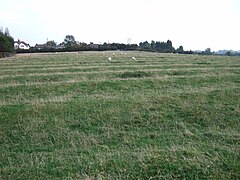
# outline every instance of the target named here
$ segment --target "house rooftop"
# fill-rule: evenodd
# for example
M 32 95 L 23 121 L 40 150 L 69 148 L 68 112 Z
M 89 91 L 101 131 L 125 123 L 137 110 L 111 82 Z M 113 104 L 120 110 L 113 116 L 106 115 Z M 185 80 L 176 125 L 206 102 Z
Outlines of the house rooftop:
M 19 44 L 17 45 L 24 44 L 26 46 L 31 46 L 29 44 L 23 41 L 20 41 L 18 38 L 18 41 L 15 41 L 13 42 Z

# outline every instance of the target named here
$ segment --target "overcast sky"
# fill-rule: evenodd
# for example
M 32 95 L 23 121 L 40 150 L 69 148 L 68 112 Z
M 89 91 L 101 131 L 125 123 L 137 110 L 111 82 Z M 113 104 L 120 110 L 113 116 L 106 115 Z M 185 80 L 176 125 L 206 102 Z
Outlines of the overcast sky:
M 213 50 L 226 49 L 240 50 L 240 0 L 0 0 L 0 24 L 4 29 L 8 27 L 11 35 L 16 39 L 23 40 L 33 46 L 37 43 L 46 43 L 47 40 L 54 40 L 59 43 L 62 42 L 67 34 L 73 35 L 77 41 L 89 43 L 90 42 L 98 43 L 111 42 L 127 43 L 127 39 L 131 37 L 131 43 L 138 43 L 142 41 L 164 41 L 171 40 L 175 49 L 182 44 L 185 50 L 203 50 L 209 47 Z

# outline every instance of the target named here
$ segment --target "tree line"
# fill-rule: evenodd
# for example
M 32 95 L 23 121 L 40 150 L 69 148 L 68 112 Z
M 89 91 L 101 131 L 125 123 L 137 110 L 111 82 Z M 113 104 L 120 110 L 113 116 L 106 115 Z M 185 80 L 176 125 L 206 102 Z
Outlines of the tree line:
M 175 49 L 170 39 L 167 42 L 153 41 L 152 40 L 150 44 L 148 41 L 141 42 L 138 44 L 133 44 L 115 43 L 111 43 L 95 44 L 92 42 L 88 44 L 83 42 L 78 42 L 76 41 L 74 36 L 72 35 L 66 35 L 64 39 L 64 41 L 57 45 L 58 44 L 54 41 L 49 41 L 43 45 L 41 47 L 36 45 L 37 46 L 33 47 L 29 50 L 18 50 L 18 52 L 53 52 L 74 51 L 97 51 L 118 50 L 134 50 L 147 51 L 165 53 L 193 53 L 190 51 L 184 51 L 183 46 L 178 47 L 180 48 Z
M 83 51 L 98 51 L 119 50 L 123 50 L 127 51 L 131 50 L 146 51 L 164 53 L 168 53 L 191 54 L 196 53 L 198 54 L 209 55 L 213 54 L 210 48 L 208 48 L 204 51 L 199 52 L 187 51 L 184 50 L 183 46 L 180 46 L 176 49 L 174 48 L 171 40 L 167 40 L 167 42 L 155 41 L 148 42 L 148 41 L 141 42 L 137 44 L 111 43 L 95 44 L 92 42 L 88 44 L 83 42 L 76 41 L 74 35 L 66 35 L 63 42 L 57 44 L 54 40 L 48 41 L 44 44 L 40 46 L 36 46 L 26 50 L 20 49 L 14 50 L 14 38 L 10 34 L 7 27 L 4 32 L 2 26 L 0 29 L 0 57 L 9 56 L 16 52 L 19 53 L 23 53 L 46 52 L 60 52 Z M 240 55 L 230 51 L 224 55 Z
M 180 48 L 175 49 L 172 44 L 171 40 L 167 40 L 167 42 L 153 41 L 152 40 L 150 44 L 148 41 L 142 42 L 139 43 L 139 46 L 140 50 L 153 51 L 153 52 L 168 53 L 184 53 L 184 51 L 183 46 L 178 47 Z
M 14 50 L 14 39 L 10 34 L 8 28 L 5 29 L 4 33 L 2 27 L 0 30 L 0 48 L 1 56 L 3 57 L 7 55 L 16 51 L 18 53 L 23 53 L 46 52 L 64 52 L 69 51 L 67 52 L 76 51 L 97 51 L 120 50 L 134 50 L 147 51 L 165 53 L 185 53 L 190 54 L 194 52 L 190 51 L 184 51 L 183 46 L 178 47 L 180 48 L 175 49 L 172 44 L 171 40 L 167 40 L 167 42 L 153 41 L 152 40 L 150 44 L 148 41 L 141 42 L 138 44 L 134 44 L 114 43 L 110 43 L 96 44 L 92 43 L 92 42 L 88 44 L 83 42 L 78 42 L 76 41 L 74 36 L 72 35 L 66 35 L 64 39 L 64 41 L 57 45 L 58 44 L 54 41 L 49 41 L 39 47 L 36 46 L 26 50 L 22 49 L 20 49 Z

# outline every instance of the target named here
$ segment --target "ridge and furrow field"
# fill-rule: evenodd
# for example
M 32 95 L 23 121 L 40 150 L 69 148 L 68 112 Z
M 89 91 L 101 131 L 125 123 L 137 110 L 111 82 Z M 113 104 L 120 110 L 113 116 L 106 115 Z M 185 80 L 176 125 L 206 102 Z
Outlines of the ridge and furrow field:
M 91 52 L 44 54 L 20 54 L 7 59 L 0 60 L 0 179 L 53 179 L 57 178 L 90 179 L 128 179 L 240 179 L 240 61 L 239 57 L 166 54 L 143 52 L 123 52 Z M 108 61 L 108 57 L 112 57 L 112 61 Z M 132 61 L 132 57 L 136 57 L 136 61 Z

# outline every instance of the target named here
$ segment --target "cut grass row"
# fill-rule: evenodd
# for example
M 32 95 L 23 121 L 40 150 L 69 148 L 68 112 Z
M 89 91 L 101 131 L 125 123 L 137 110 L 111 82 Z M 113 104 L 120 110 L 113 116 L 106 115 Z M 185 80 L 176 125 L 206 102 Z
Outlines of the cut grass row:
M 178 63 L 203 64 L 212 64 L 212 63 L 216 64 L 220 63 L 227 64 L 234 64 L 238 63 L 238 57 L 212 56 L 210 60 L 208 57 L 189 55 L 187 58 L 183 55 L 166 55 L 162 54 L 160 55 L 156 54 L 152 54 L 151 56 L 145 54 L 139 55 L 139 51 L 135 53 L 132 53 L 126 56 L 113 55 L 114 57 L 110 54 L 103 55 L 99 53 L 89 56 L 88 54 L 78 54 L 80 55 L 72 54 L 68 54 L 56 55 L 52 54 L 51 57 L 48 55 L 44 55 L 21 57 L 14 57 L 7 60 L 1 60 L 1 64 L 7 67 L 13 67 L 36 66 L 36 67 L 43 66 L 52 66 L 71 65 L 71 64 L 75 65 L 79 65 L 79 64 L 83 66 L 87 65 L 95 65 L 108 64 L 107 59 L 108 56 L 113 57 L 113 63 L 118 63 L 127 64 L 132 62 L 131 57 L 133 56 L 137 58 L 137 60 L 143 63 L 154 63 L 158 62 L 170 64 Z
M 58 73 L 48 75 L 46 74 L 42 75 L 38 74 L 34 76 L 28 76 L 6 77 L 2 79 L 1 88 L 5 87 L 9 87 L 17 85 L 25 85 L 37 83 L 48 84 L 54 83 L 75 82 L 87 81 L 88 80 L 93 81 L 106 80 L 110 79 L 113 80 L 117 80 L 121 79 L 126 80 L 132 78 L 154 78 L 159 79 L 174 78 L 208 77 L 213 77 L 213 78 L 217 76 L 220 77 L 229 76 L 234 77 L 234 76 L 238 77 L 238 72 L 235 70 L 231 72 L 222 71 L 212 72 L 207 74 L 206 71 L 175 71 L 165 72 L 154 70 L 156 71 L 126 71 L 114 72 L 110 71 L 102 73 L 62 73 L 58 74 Z
M 55 82 L 49 82 L 47 78 L 44 83 L 35 83 L 35 82 L 28 84 L 27 82 L 22 84 L 5 84 L 7 85 L 0 88 L 0 95 L 3 99 L 7 96 L 7 97 L 11 97 L 20 93 L 24 95 L 25 93 L 34 95 L 34 94 L 38 95 L 42 94 L 43 97 L 48 95 L 47 92 L 51 92 L 51 95 L 70 93 L 77 92 L 81 92 L 85 94 L 96 92 L 96 93 L 111 92 L 119 93 L 124 92 L 124 93 L 135 92 L 141 92 L 145 90 L 148 91 L 156 91 L 160 92 L 173 91 L 173 88 L 182 89 L 196 88 L 207 87 L 205 88 L 212 87 L 238 87 L 239 81 L 239 77 L 236 75 L 232 75 L 226 76 L 225 74 L 222 76 L 209 76 L 205 75 L 195 76 L 168 76 L 161 78 L 154 77 L 136 78 L 124 78 L 112 79 L 106 79 L 100 78 L 97 80 L 89 80 L 89 79 L 77 81 L 71 80 L 73 81 L 60 81 L 59 83 Z
M 231 65 L 205 65 L 187 64 L 183 64 L 165 65 L 161 65 L 157 64 L 153 65 L 143 65 L 130 64 L 126 65 L 121 65 L 115 66 L 117 65 L 101 66 L 84 66 L 86 67 L 80 66 L 60 67 L 35 69 L 33 68 L 20 69 L 12 70 L 14 69 L 9 70 L 9 69 L 2 70 L 0 75 L 8 75 L 6 74 L 13 75 L 11 74 L 20 75 L 24 75 L 29 74 L 40 73 L 69 72 L 85 72 L 100 71 L 121 70 L 126 70 L 151 69 L 170 70 L 177 69 L 181 70 L 182 69 L 190 69 L 188 70 L 195 69 L 208 69 L 209 67 L 209 70 L 213 69 L 239 69 L 240 65 L 235 65 L 237 64 Z

